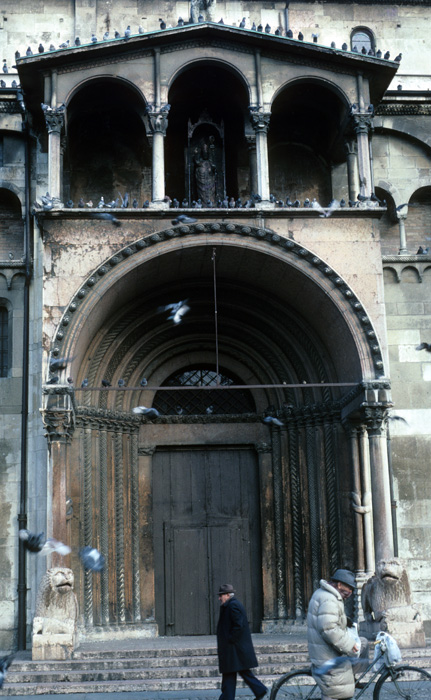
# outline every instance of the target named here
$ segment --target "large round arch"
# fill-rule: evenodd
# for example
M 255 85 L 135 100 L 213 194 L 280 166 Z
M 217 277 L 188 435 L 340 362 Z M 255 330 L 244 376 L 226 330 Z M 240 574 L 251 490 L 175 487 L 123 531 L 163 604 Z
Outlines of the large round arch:
M 255 632 L 275 620 L 301 619 L 315 583 L 339 564 L 354 566 L 353 531 L 345 486 L 350 481 L 349 443 L 342 426 L 342 409 L 353 385 L 382 376 L 383 367 L 376 335 L 359 299 L 338 274 L 305 248 L 266 229 L 217 222 L 178 227 L 147 236 L 122 249 L 94 271 L 67 306 L 52 346 L 54 356 L 72 356 L 68 370 L 75 382 L 75 431 L 65 468 L 76 517 L 71 524 L 73 545 L 98 542 L 109 563 L 98 584 L 91 585 L 83 572 L 76 586 L 87 624 L 148 623 L 154 616 L 162 634 L 212 634 L 217 614 L 212 591 L 218 580 L 234 580 L 246 603 Z M 225 381 L 219 390 L 250 392 L 244 408 L 226 408 L 226 413 L 200 402 L 200 409 L 189 410 L 187 401 L 157 417 L 132 411 L 137 406 L 151 407 L 172 376 L 213 376 L 217 366 Z M 169 305 L 181 301 L 190 307 L 179 324 L 172 322 Z M 205 386 L 179 381 L 175 392 L 206 391 Z M 190 621 L 185 597 L 192 597 L 197 613 Z M 216 351 L 214 289 L 217 297 L 218 355 Z

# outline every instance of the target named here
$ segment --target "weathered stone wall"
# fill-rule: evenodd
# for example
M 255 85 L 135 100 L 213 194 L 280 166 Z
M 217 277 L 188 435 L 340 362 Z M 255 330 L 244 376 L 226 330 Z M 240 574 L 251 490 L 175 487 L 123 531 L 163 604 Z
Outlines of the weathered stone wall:
M 431 354 L 423 350 L 418 352 L 415 347 L 422 341 L 431 342 L 431 257 L 427 263 L 391 262 L 385 263 L 385 290 L 389 351 L 393 396 L 395 404 L 394 414 L 404 418 L 408 422 L 392 421 L 390 425 L 393 465 L 396 492 L 399 546 L 399 554 L 407 564 L 412 586 L 413 599 L 422 604 L 425 620 L 431 620 L 430 588 L 431 572 L 431 528 L 429 518 L 431 495 L 429 472 L 429 457 L 431 449 L 431 403 L 430 399 L 431 365 Z M 425 627 L 428 634 L 431 630 L 431 623 L 427 622 Z

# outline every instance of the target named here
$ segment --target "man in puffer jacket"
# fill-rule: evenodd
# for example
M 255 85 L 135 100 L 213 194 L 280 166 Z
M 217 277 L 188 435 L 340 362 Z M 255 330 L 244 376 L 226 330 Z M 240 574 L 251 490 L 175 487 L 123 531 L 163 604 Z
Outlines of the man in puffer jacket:
M 314 673 L 327 662 L 338 657 L 345 656 L 356 657 L 359 651 L 359 646 L 347 625 L 347 619 L 344 609 L 344 600 L 350 597 L 356 585 L 353 573 L 344 569 L 338 569 L 329 581 L 321 580 L 319 589 L 314 592 L 309 604 L 307 622 L 308 649 L 311 662 L 313 675 L 322 692 L 322 700 L 335 700 L 353 698 L 355 687 L 354 671 L 356 666 L 361 667 L 361 662 L 352 663 L 346 659 L 322 675 Z M 365 639 L 365 644 L 361 651 L 361 657 L 368 656 L 368 646 Z

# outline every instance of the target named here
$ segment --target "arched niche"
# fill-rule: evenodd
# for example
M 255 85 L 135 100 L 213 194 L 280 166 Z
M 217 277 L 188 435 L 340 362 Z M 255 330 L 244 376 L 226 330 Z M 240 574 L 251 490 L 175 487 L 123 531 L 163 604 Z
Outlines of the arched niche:
M 323 205 L 328 204 L 332 197 L 331 168 L 334 163 L 342 163 L 345 159 L 342 136 L 347 117 L 347 100 L 335 87 L 317 80 L 304 80 L 293 81 L 279 91 L 272 104 L 270 128 L 268 134 L 270 190 L 277 198 L 285 200 L 288 195 L 293 202 L 297 198 L 302 202 L 307 196 L 311 201 L 314 197 Z
M 21 260 L 24 250 L 24 226 L 22 216 L 21 202 L 16 194 L 7 188 L 0 188 L 0 213 L 1 227 L 0 250 L 0 260 L 13 260 L 17 261 Z
M 211 61 L 199 61 L 184 67 L 170 85 L 168 100 L 170 105 L 169 122 L 165 143 L 166 165 L 166 191 L 171 198 L 176 197 L 180 202 L 185 198 L 191 201 L 197 197 L 194 155 L 197 148 L 200 156 L 203 143 L 208 145 L 213 138 L 214 152 L 213 160 L 217 173 L 213 176 L 217 179 L 216 198 L 246 196 L 250 195 L 248 152 L 244 131 L 248 113 L 249 98 L 247 89 L 238 73 L 221 62 Z
M 64 200 L 71 198 L 77 204 L 81 196 L 86 203 L 89 199 L 96 205 L 102 195 L 107 203 L 128 192 L 131 199 L 136 198 L 140 205 L 151 196 L 151 154 L 143 119 L 146 107 L 144 100 L 136 90 L 124 81 L 108 77 L 96 79 L 86 82 L 77 89 L 70 98 L 67 105 L 67 148 L 64 169 Z

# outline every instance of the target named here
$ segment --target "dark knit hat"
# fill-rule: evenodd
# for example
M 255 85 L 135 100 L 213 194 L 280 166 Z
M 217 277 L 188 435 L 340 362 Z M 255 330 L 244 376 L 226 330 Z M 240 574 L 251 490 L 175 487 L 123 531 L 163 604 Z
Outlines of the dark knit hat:
M 351 571 L 344 569 L 337 569 L 331 577 L 331 581 L 339 582 L 343 583 L 353 589 L 356 589 L 356 584 L 354 575 Z

